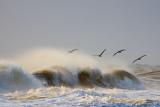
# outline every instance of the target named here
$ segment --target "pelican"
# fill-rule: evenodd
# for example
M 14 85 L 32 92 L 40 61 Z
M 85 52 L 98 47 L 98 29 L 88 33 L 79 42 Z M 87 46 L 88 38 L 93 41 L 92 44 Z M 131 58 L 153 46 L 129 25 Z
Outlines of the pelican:
M 122 51 L 128 51 L 126 49 L 122 49 L 113 54 L 113 57 L 120 53 L 124 52 Z
M 142 55 L 142 56 L 134 60 L 132 63 L 134 63 L 139 60 L 140 60 L 144 57 L 148 55 Z
M 102 56 L 106 50 L 105 48 L 100 54 L 96 55 L 93 56 L 103 57 Z
M 69 50 L 68 53 L 72 53 L 76 51 L 78 51 L 78 49 L 71 49 L 73 50 Z

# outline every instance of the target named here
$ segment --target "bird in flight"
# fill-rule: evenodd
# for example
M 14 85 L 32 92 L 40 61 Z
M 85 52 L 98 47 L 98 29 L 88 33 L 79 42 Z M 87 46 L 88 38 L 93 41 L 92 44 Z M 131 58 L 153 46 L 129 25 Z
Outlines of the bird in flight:
M 100 54 L 96 55 L 93 56 L 103 57 L 102 56 L 106 50 L 105 48 Z
M 136 59 L 131 63 L 133 63 L 137 62 L 137 61 L 142 59 L 144 57 L 148 55 L 142 55 L 142 56 Z
M 120 53 L 125 52 L 123 51 L 128 51 L 126 49 L 122 49 L 113 54 L 113 57 Z
M 73 50 L 69 50 L 68 53 L 72 53 L 76 51 L 78 51 L 78 49 L 71 49 Z

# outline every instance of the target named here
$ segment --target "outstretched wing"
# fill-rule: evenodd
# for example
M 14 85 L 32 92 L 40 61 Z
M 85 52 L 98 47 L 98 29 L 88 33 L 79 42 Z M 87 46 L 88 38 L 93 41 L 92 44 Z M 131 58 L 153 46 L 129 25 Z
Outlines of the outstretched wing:
M 102 56 L 105 51 L 107 50 L 105 49 L 98 55 L 101 56 Z
M 77 49 L 73 49 L 67 52 L 70 53 L 74 53 L 72 52 L 79 50 Z
M 126 51 L 126 49 L 121 49 L 123 50 L 120 50 L 113 54 L 113 57 L 119 53 L 124 52 L 122 51 Z
M 143 55 L 140 57 L 138 58 L 141 59 L 146 56 L 148 55 Z
M 137 59 L 139 58 L 135 59 L 132 63 L 134 63 L 140 59 Z
M 121 51 L 128 51 L 125 49 L 123 49 L 119 51 L 123 52 Z
M 142 55 L 142 56 L 134 60 L 132 63 L 134 63 L 139 60 L 140 60 L 144 57 L 148 55 Z
M 114 52 L 113 57 L 119 53 L 119 51 L 115 53 Z

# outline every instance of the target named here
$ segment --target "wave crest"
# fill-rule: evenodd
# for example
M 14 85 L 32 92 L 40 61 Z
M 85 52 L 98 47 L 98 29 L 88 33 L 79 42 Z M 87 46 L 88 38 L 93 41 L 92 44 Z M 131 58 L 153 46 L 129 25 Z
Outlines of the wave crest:
M 67 68 L 59 66 L 53 66 L 48 69 L 41 70 L 34 73 L 33 75 L 45 83 L 45 85 L 54 86 L 59 86 L 78 87 L 87 87 L 91 88 L 96 87 L 110 88 L 114 88 L 133 89 L 142 89 L 143 87 L 139 79 L 135 77 L 135 76 L 124 70 L 113 70 L 112 72 L 108 73 L 103 73 L 101 70 L 92 68 L 79 68 L 75 71 L 73 72 L 68 70 Z
M 31 74 L 29 74 L 20 67 L 15 65 L 5 64 L 0 64 L 0 91 L 11 91 L 20 90 L 24 90 L 32 88 L 36 88 L 42 86 L 40 82 L 34 78 Z

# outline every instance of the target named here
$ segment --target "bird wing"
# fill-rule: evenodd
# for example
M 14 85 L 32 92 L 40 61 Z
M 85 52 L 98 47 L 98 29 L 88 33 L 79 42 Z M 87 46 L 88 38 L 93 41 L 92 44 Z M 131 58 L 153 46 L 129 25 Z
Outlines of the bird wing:
M 71 53 L 79 49 L 72 49 L 74 50 L 70 50 L 69 53 Z
M 134 63 L 140 59 L 137 59 L 139 58 L 135 59 L 132 63 Z
M 112 55 L 114 56 L 119 53 L 119 51 L 115 53 Z
M 128 51 L 125 49 L 121 50 L 124 51 Z
M 140 60 L 144 57 L 148 55 L 142 55 L 142 56 L 134 60 L 132 63 L 134 63 L 138 60 Z
M 148 55 L 143 55 L 140 57 L 138 58 L 141 59 L 146 56 Z
M 123 50 L 119 50 L 119 52 L 128 51 L 125 49 L 121 49 Z
M 117 55 L 117 54 L 122 52 L 127 50 L 125 49 L 121 49 L 123 50 L 120 50 L 113 54 L 113 56 Z
M 98 55 L 101 56 L 102 56 L 105 51 L 107 50 L 105 49 Z

